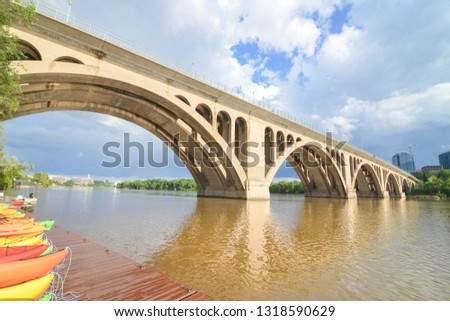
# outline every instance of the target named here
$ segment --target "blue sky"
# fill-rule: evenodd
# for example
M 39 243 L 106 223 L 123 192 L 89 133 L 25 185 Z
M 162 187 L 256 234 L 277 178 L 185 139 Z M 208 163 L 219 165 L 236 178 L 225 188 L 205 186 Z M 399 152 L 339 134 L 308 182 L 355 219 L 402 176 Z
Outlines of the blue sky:
M 358 146 L 390 162 L 392 155 L 413 145 L 417 168 L 438 163 L 437 154 L 450 149 L 450 10 L 449 1 L 351 1 L 337 0 L 257 1 L 205 0 L 187 1 L 183 0 L 165 1 L 73 0 L 72 14 L 146 48 L 170 61 L 189 67 L 195 66 L 195 70 L 264 101 L 279 109 L 296 116 L 322 130 L 328 130 Z M 130 167 L 110 169 L 102 168 L 102 145 L 108 141 L 123 141 L 123 132 L 129 132 L 131 139 L 145 144 L 152 140 L 163 149 L 155 137 L 137 126 L 105 115 L 76 112 L 54 112 L 23 117 L 4 122 L 7 151 L 23 161 L 34 163 L 36 171 L 44 171 L 55 174 L 90 175 L 106 177 L 190 177 L 189 172 L 172 164 L 163 169 Z M 67 13 L 69 1 L 45 0 Z M 277 175 L 282 177 L 295 175 L 292 170 L 282 170 Z

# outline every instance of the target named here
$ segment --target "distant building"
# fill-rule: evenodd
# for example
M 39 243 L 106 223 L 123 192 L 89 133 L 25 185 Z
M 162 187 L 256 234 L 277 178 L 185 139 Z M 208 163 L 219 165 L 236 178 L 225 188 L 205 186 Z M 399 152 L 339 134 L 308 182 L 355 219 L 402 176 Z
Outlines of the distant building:
M 439 155 L 439 162 L 443 169 L 450 169 L 450 150 Z
M 428 165 L 430 166 L 425 166 L 421 168 L 421 171 L 424 172 L 437 172 L 443 169 L 443 166 L 441 165 Z
M 86 177 L 73 177 L 72 179 L 74 183 L 74 185 L 84 186 L 91 185 L 95 182 L 94 181 L 89 175 Z
M 58 184 L 63 184 L 70 180 L 71 180 L 71 178 L 67 176 L 57 175 L 49 175 L 49 178 L 54 182 Z
M 415 166 L 413 154 L 405 152 L 401 152 L 396 154 L 392 157 L 392 164 L 409 173 L 415 171 Z

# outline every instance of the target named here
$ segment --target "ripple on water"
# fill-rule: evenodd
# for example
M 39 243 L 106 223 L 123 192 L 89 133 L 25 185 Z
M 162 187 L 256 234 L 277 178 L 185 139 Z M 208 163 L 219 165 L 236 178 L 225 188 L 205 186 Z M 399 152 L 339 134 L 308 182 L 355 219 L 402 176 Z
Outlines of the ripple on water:
M 379 200 L 321 200 L 274 196 L 270 202 L 249 202 L 230 200 L 198 199 L 188 194 L 162 194 L 143 191 L 83 190 L 50 190 L 36 190 L 38 201 L 36 213 L 45 218 L 54 218 L 58 224 L 133 259 L 157 269 L 167 275 L 216 298 L 224 300 L 450 300 L 450 275 L 448 267 L 450 263 L 450 208 L 446 202 L 389 201 Z

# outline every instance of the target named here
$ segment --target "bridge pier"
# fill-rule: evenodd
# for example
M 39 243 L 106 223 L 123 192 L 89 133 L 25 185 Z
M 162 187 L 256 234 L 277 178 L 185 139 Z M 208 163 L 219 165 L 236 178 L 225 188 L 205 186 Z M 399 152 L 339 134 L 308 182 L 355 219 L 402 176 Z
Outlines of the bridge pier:
M 357 194 L 355 188 L 351 185 L 347 185 L 346 188 L 347 199 L 355 199 L 357 198 Z

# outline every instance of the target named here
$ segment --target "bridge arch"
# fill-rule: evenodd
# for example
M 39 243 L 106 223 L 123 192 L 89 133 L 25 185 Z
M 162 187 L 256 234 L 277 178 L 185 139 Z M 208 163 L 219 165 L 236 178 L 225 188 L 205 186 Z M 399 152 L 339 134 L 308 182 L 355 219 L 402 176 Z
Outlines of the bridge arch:
M 186 105 L 191 106 L 191 105 L 188 99 L 185 97 L 181 95 L 176 95 L 175 97 L 177 98 L 186 104 Z
M 285 139 L 284 133 L 282 131 L 278 131 L 276 135 L 276 143 L 277 155 L 280 155 L 284 153 L 286 144 Z
M 213 117 L 211 110 L 206 104 L 199 104 L 196 108 L 196 112 L 202 116 L 210 125 L 212 125 Z
M 275 162 L 275 165 L 271 167 L 267 174 L 267 181 L 272 182 L 276 173 L 282 165 L 287 161 L 295 171 L 305 188 L 305 195 L 309 196 L 346 198 L 347 194 L 343 177 L 339 167 L 326 151 L 320 148 L 315 143 L 305 144 L 301 142 L 297 142 L 291 146 L 288 146 L 284 154 L 278 156 Z
M 227 144 L 221 136 L 214 134 L 210 123 L 196 113 L 190 113 L 188 109 L 175 95 L 161 95 L 153 91 L 131 83 L 90 74 L 85 65 L 75 65 L 85 69 L 82 74 L 64 72 L 52 73 L 45 70 L 39 73 L 22 74 L 20 80 L 23 90 L 23 98 L 20 110 L 13 116 L 19 116 L 55 110 L 78 110 L 96 112 L 115 116 L 129 121 L 145 128 L 167 144 L 186 165 L 198 185 L 198 196 L 245 198 L 245 172 L 239 162 L 233 157 L 227 154 Z M 213 146 L 215 153 L 215 157 L 211 157 L 210 150 Z M 72 69 L 74 65 L 70 64 Z
M 390 198 L 401 198 L 402 194 L 402 191 L 399 185 L 397 178 L 391 173 L 387 177 L 385 189 L 389 194 Z
M 234 138 L 235 136 L 234 149 L 235 155 L 241 164 L 243 166 L 246 161 L 247 150 L 248 132 L 247 123 L 245 119 L 241 117 L 238 117 L 235 121 L 235 133 Z M 245 165 L 244 168 L 246 168 Z
M 266 176 L 270 169 L 275 163 L 275 141 L 274 132 L 271 127 L 267 127 L 265 128 L 264 137 L 264 154 L 266 169 Z
M 220 111 L 217 115 L 217 129 L 218 133 L 222 136 L 226 143 L 229 144 L 231 141 L 231 119 L 230 115 L 226 112 L 224 111 Z
M 57 58 L 53 61 L 58 62 L 62 62 L 78 64 L 85 64 L 82 61 L 76 58 L 68 56 L 62 56 Z
M 19 49 L 23 52 L 24 56 L 22 60 L 31 60 L 35 61 L 38 60 L 38 61 L 42 60 L 42 57 L 40 53 L 37 48 L 30 43 L 24 40 L 20 39 L 19 39 L 18 43 L 19 47 Z
M 381 184 L 380 179 L 376 173 L 373 167 L 369 164 L 353 158 L 354 166 L 354 177 L 352 181 L 352 186 L 354 186 L 357 196 L 361 197 L 376 198 L 382 198 L 383 196 L 384 189 Z

